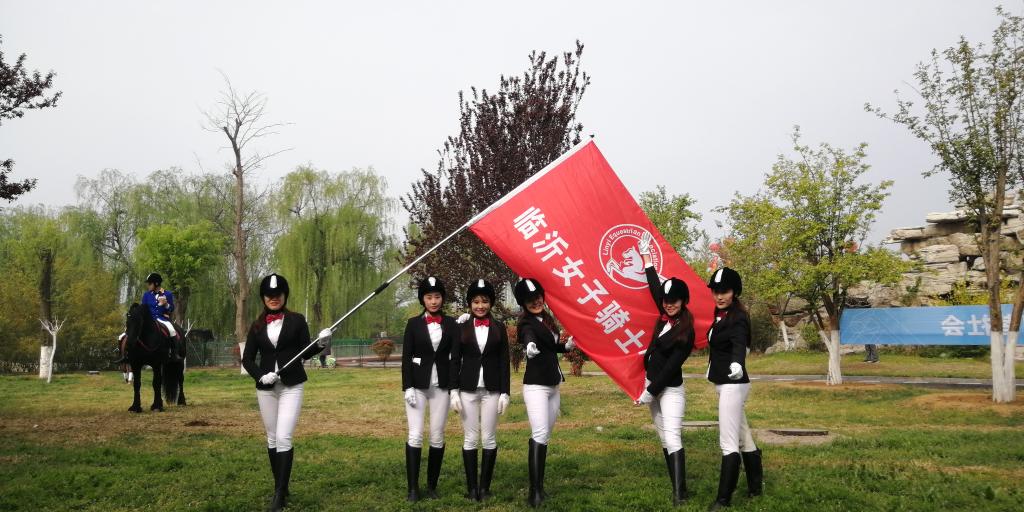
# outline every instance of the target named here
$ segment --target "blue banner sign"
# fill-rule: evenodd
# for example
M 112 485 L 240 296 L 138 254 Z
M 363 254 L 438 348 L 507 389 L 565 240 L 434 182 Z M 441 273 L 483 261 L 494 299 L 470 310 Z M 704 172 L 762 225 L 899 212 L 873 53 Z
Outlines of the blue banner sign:
M 841 343 L 848 344 L 923 345 L 990 345 L 990 319 L 988 306 L 950 306 L 942 307 L 866 308 L 846 309 L 840 321 Z M 1012 304 L 1003 304 L 1002 308 L 1004 332 L 1008 331 L 1009 319 L 1012 308 Z

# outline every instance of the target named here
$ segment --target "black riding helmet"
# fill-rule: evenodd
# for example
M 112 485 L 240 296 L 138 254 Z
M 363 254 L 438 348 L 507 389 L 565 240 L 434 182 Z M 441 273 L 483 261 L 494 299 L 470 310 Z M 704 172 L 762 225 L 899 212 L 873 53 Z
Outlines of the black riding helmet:
M 159 287 L 162 283 L 162 278 L 160 274 L 153 272 L 148 275 L 145 282 L 154 284 Z
M 663 282 L 661 286 L 663 294 L 662 299 L 663 301 L 672 302 L 679 300 L 681 300 L 684 306 L 689 303 L 690 295 L 688 285 L 683 281 L 677 278 L 673 277 Z
M 487 297 L 492 305 L 495 303 L 496 295 L 494 288 L 491 283 L 483 279 L 479 279 L 469 286 L 466 293 L 466 301 L 467 305 L 472 303 L 472 299 L 478 296 L 483 296 Z
M 289 293 L 289 286 L 287 281 L 284 277 L 274 273 L 263 278 L 260 285 L 260 293 L 261 297 L 273 297 L 284 296 L 282 308 L 286 306 Z
M 426 294 L 436 292 L 441 294 L 443 301 L 447 299 L 446 292 L 443 282 L 434 276 L 430 276 L 420 281 L 418 288 L 418 299 L 421 305 L 424 305 L 424 297 Z
M 525 304 L 535 299 L 536 298 L 544 295 L 544 290 L 539 282 L 531 278 L 522 278 L 515 286 L 513 292 L 515 298 L 517 302 L 521 307 L 525 308 Z
M 736 297 L 740 296 L 742 292 L 742 281 L 739 273 L 732 269 L 727 267 L 722 267 L 712 274 L 707 285 L 712 291 L 720 291 L 732 290 Z

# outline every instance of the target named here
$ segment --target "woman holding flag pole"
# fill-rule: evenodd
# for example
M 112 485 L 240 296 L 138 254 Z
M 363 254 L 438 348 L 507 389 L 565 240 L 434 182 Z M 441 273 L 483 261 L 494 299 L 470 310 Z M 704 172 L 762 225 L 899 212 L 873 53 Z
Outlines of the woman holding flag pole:
M 707 285 L 712 291 L 715 304 L 715 316 L 707 335 L 710 348 L 707 379 L 714 384 L 719 397 L 719 428 L 722 457 L 718 495 L 708 510 L 713 511 L 730 506 L 732 494 L 737 484 L 741 459 L 747 475 L 748 497 L 761 496 L 763 476 L 761 452 L 755 445 L 744 411 L 744 405 L 750 390 L 750 382 L 745 366 L 745 360 L 750 344 L 750 320 L 746 309 L 739 299 L 742 289 L 742 282 L 739 274 L 731 268 L 721 267 L 711 277 Z
M 467 486 L 467 498 L 479 502 L 490 496 L 490 487 L 497 455 L 496 431 L 499 415 L 503 415 L 509 404 L 510 392 L 510 370 L 508 337 L 503 325 L 492 316 L 491 310 L 496 298 L 494 287 L 483 279 L 479 279 L 467 289 L 466 300 L 472 314 L 466 313 L 459 318 L 461 342 L 453 344 L 451 353 L 450 396 L 452 406 L 461 416 L 464 432 L 463 457 Z M 477 472 L 478 464 L 477 451 L 481 443 L 481 432 L 483 447 L 479 478 Z
M 301 314 L 289 311 L 286 307 L 289 291 L 288 283 L 283 276 L 272 274 L 262 279 L 260 291 L 265 310 L 250 327 L 242 359 L 245 370 L 256 380 L 257 398 L 266 433 L 269 459 L 275 483 L 275 489 L 269 510 L 278 511 L 284 507 L 289 493 L 288 487 L 293 461 L 292 437 L 302 405 L 304 382 L 308 379 L 302 365 L 290 366 L 286 363 L 292 358 L 309 359 L 324 348 L 330 339 L 330 328 L 322 331 L 316 342 L 307 345 L 310 339 L 308 324 Z
M 436 490 L 444 455 L 444 431 L 448 415 L 450 375 L 450 352 L 453 346 L 459 342 L 459 333 L 454 319 L 441 313 L 446 297 L 444 285 L 438 278 L 431 276 L 420 281 L 418 288 L 418 299 L 424 309 L 424 313 L 408 320 L 404 335 L 402 358 L 402 385 L 406 407 L 408 430 L 408 438 L 405 449 L 408 491 L 407 500 L 412 502 L 420 500 L 418 481 L 423 441 L 423 425 L 429 407 L 429 444 L 427 478 L 427 497 L 437 498 Z
M 516 300 L 523 310 L 517 328 L 518 343 L 526 347 L 527 362 L 524 377 L 523 395 L 531 430 L 531 436 L 529 441 L 528 464 L 530 482 L 528 504 L 532 507 L 540 506 L 545 498 L 543 486 L 548 441 L 560 408 L 560 398 L 559 387 L 564 378 L 559 366 L 557 354 L 566 352 L 574 348 L 575 344 L 571 337 L 566 344 L 558 344 L 559 332 L 552 316 L 545 307 L 544 291 L 539 282 L 531 278 L 523 278 L 515 286 L 513 291 Z
M 661 315 L 654 328 L 651 342 L 644 354 L 644 365 L 646 373 L 645 390 L 635 403 L 649 405 L 653 422 L 661 442 L 673 491 L 673 504 L 677 506 L 683 503 L 687 497 L 685 474 L 685 451 L 682 444 L 681 430 L 685 406 L 685 389 L 683 383 L 682 365 L 693 350 L 695 337 L 693 316 L 687 308 L 689 301 L 689 290 L 686 282 L 673 277 L 662 283 L 654 267 L 651 248 L 652 238 L 646 231 L 640 241 L 638 248 L 645 266 L 645 272 L 651 294 Z

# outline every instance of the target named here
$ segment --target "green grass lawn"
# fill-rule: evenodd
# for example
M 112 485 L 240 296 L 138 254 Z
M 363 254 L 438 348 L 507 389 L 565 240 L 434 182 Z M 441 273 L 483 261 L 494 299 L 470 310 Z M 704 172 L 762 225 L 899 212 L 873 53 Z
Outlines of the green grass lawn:
M 190 406 L 159 413 L 128 414 L 131 391 L 114 372 L 98 376 L 57 375 L 50 386 L 33 377 L 0 377 L 0 510 L 263 510 L 272 488 L 252 381 L 234 369 L 190 371 L 186 383 Z M 752 501 L 743 496 L 744 478 L 734 499 L 734 510 L 788 511 L 871 510 L 1024 510 L 1024 405 L 991 405 L 986 391 L 966 392 L 877 385 L 826 386 L 810 383 L 755 383 L 747 409 L 752 428 L 813 427 L 829 429 L 837 438 L 822 446 L 764 445 L 766 496 Z M 340 369 L 312 371 L 298 428 L 290 510 L 524 510 L 527 481 L 526 452 L 528 427 L 519 384 L 514 384 L 512 406 L 501 422 L 493 499 L 481 506 L 462 499 L 461 426 L 453 414 L 447 430 L 448 451 L 440 482 L 441 499 L 406 505 L 403 454 L 405 420 L 397 369 Z M 670 510 L 670 483 L 647 409 L 635 407 L 606 377 L 571 378 L 563 386 L 562 411 L 550 445 L 547 474 L 548 510 Z M 691 501 L 682 510 L 704 510 L 715 495 L 720 457 L 715 429 L 684 431 Z M 687 381 L 687 420 L 713 420 L 716 416 L 715 392 L 707 381 Z M 144 386 L 143 405 L 148 409 L 151 388 Z M 765 358 L 751 361 L 751 367 L 775 362 Z
M 863 353 L 843 355 L 841 366 L 844 375 L 861 376 L 928 377 L 947 377 L 991 379 L 991 362 L 987 359 L 953 358 L 949 359 L 920 357 L 915 355 L 882 353 L 879 363 L 865 363 Z M 753 375 L 825 375 L 827 371 L 827 353 L 810 351 L 777 353 L 771 355 L 751 354 L 748 359 L 748 370 Z M 684 370 L 688 373 L 704 373 L 708 363 L 706 351 L 696 353 L 685 363 Z M 1016 362 L 1016 375 L 1020 378 L 1024 377 L 1024 362 Z M 589 365 L 588 369 L 597 368 Z

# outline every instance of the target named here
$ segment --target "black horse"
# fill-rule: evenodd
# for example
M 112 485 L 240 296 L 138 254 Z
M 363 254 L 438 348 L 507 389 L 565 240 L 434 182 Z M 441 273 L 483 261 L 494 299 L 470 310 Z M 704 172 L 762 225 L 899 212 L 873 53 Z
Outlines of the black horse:
M 129 363 L 133 376 L 134 400 L 128 411 L 137 413 L 142 412 L 140 401 L 141 373 L 143 366 L 147 365 L 153 368 L 153 380 L 154 400 L 150 410 L 164 411 L 164 404 L 161 394 L 161 384 L 169 402 L 185 405 L 185 399 L 183 391 L 184 361 L 175 362 L 169 361 L 168 352 L 171 341 L 158 327 L 147 309 L 135 302 L 128 310 L 125 333 L 127 337 L 126 350 Z

